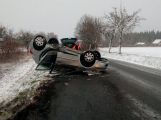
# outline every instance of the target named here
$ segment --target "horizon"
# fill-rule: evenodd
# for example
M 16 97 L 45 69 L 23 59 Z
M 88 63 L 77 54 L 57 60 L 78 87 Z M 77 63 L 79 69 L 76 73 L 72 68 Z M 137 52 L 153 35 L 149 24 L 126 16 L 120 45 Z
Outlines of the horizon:
M 27 0 L 29 1 L 21 0 L 13 0 L 15 1 L 6 0 L 4 1 L 0 0 L 0 19 L 1 17 L 0 23 L 8 28 L 14 30 L 12 31 L 17 32 L 21 30 L 30 31 L 35 33 L 39 32 L 43 32 L 47 33 L 49 32 L 53 32 L 57 34 L 59 38 L 66 37 L 73 37 L 75 28 L 80 19 L 84 14 L 88 14 L 96 17 L 100 17 L 104 16 L 105 13 L 107 13 L 111 12 L 113 7 L 118 7 L 119 9 L 120 5 L 126 8 L 128 12 L 128 13 L 132 13 L 134 11 L 141 9 L 139 16 L 144 18 L 147 20 L 141 21 L 140 25 L 135 28 L 134 32 L 155 31 L 161 31 L 161 26 L 160 24 L 161 18 L 158 13 L 161 9 L 160 5 L 161 1 L 157 0 L 151 1 L 141 0 L 143 1 L 135 0 L 114 0 L 116 1 L 108 0 L 87 0 L 89 1 L 81 0 L 67 0 L 69 1 L 61 0 L 53 0 L 55 1 L 49 0 L 33 0 Z

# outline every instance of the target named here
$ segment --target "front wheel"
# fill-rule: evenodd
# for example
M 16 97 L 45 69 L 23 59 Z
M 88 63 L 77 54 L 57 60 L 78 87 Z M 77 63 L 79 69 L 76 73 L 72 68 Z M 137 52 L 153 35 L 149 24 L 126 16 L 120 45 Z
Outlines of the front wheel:
M 47 42 L 44 36 L 40 35 L 37 35 L 34 39 L 33 41 L 33 45 L 34 49 L 39 50 L 40 50 L 44 49 L 47 43 Z
M 91 51 L 87 51 L 83 53 L 82 53 L 80 57 L 80 63 L 85 67 L 92 67 L 95 63 L 96 60 L 95 53 Z

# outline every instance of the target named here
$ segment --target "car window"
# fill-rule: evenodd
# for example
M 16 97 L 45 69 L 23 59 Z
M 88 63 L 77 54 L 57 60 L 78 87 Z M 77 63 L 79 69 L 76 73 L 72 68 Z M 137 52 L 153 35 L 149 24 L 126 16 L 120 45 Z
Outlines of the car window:
M 72 48 L 75 43 L 77 40 L 77 38 L 63 38 L 62 40 L 61 38 L 62 45 L 65 46 Z

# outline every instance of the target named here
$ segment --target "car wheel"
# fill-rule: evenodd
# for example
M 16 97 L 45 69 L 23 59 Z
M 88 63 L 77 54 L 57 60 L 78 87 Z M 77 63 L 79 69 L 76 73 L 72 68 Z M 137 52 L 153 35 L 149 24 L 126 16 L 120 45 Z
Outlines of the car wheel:
M 33 41 L 33 45 L 34 49 L 39 50 L 40 50 L 44 49 L 47 43 L 47 42 L 44 36 L 40 35 L 39 35 L 35 37 Z
M 59 43 L 57 39 L 58 38 L 51 38 L 51 40 L 50 38 L 48 42 L 53 48 L 54 49 L 58 49 L 59 47 Z
M 101 57 L 101 56 L 100 52 L 96 51 L 92 51 L 95 53 L 96 59 L 98 59 L 98 61 Z
M 85 51 L 87 52 L 82 53 L 80 57 L 80 61 L 83 66 L 86 67 L 92 67 L 94 64 L 96 60 L 94 52 L 90 51 Z

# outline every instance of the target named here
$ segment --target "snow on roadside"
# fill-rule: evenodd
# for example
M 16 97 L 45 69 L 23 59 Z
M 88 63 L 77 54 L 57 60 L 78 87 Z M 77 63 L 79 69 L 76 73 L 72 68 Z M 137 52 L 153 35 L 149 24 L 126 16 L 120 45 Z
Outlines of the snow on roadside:
M 112 48 L 112 53 L 109 54 L 108 52 L 108 48 L 100 48 L 100 53 L 101 51 L 102 56 L 110 59 L 114 59 L 128 62 L 136 64 L 145 66 L 161 70 L 161 47 L 123 47 L 122 50 L 122 54 L 119 54 L 115 51 L 118 51 L 118 48 Z
M 19 93 L 25 91 L 23 90 L 29 89 L 31 88 L 33 84 L 31 84 L 33 80 L 35 80 L 38 74 L 41 74 L 41 72 L 35 72 L 35 67 L 36 65 L 34 61 L 30 58 L 23 61 L 20 61 L 16 64 L 11 63 L 10 65 L 9 63 L 2 65 L 4 64 L 0 64 L 1 66 L 0 70 L 1 68 L 2 76 L 0 78 L 0 102 L 1 106 L 3 104 L 9 103 L 8 102 L 13 100 Z M 10 68 L 6 68 L 7 65 Z

